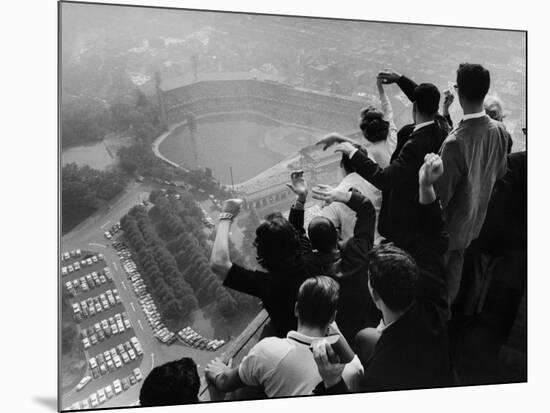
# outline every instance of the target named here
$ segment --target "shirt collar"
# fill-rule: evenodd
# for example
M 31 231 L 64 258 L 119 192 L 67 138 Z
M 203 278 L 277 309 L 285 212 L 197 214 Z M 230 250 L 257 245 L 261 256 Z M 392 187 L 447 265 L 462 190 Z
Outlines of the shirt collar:
M 291 339 L 298 342 L 302 344 L 309 345 L 314 341 L 321 339 L 323 337 L 313 337 L 307 336 L 296 331 L 289 331 L 287 334 L 287 339 Z
M 481 112 L 464 115 L 462 119 L 463 121 L 466 120 L 470 119 L 479 118 L 486 116 L 486 115 L 485 111 L 481 111 Z
M 415 132 L 421 128 L 428 126 L 434 123 L 435 123 L 433 119 L 432 121 L 425 122 L 415 125 L 413 132 Z

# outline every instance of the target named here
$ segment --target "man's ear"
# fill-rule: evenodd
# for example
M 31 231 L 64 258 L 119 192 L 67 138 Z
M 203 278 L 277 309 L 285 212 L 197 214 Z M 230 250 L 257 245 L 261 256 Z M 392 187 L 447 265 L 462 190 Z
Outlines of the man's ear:
M 297 319 L 298 319 L 298 308 L 297 303 L 296 301 L 294 308 L 294 314 Z

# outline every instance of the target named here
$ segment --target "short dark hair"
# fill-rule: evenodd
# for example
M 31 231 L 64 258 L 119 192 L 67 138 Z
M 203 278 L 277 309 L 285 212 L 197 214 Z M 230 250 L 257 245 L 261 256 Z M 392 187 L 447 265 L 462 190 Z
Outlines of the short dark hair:
M 270 272 L 277 271 L 285 271 L 291 269 L 297 264 L 299 255 L 299 241 L 297 232 L 290 222 L 279 212 L 275 212 L 266 216 L 265 220 L 256 228 L 256 236 L 254 244 L 257 250 L 257 262 Z
M 372 106 L 362 109 L 360 115 L 360 122 L 359 126 L 365 138 L 373 143 L 387 139 L 389 128 L 389 122 L 384 119 L 384 114 Z
M 301 285 L 297 295 L 297 305 L 298 317 L 301 323 L 311 326 L 320 327 L 325 327 L 334 315 L 337 309 L 339 294 L 339 285 L 335 280 L 327 276 L 317 276 L 306 279 Z
M 313 248 L 323 253 L 331 252 L 337 244 L 338 235 L 333 223 L 328 218 L 320 216 L 316 216 L 311 221 L 308 227 L 308 236 Z
M 418 276 L 418 269 L 414 260 L 408 253 L 397 247 L 392 243 L 387 243 L 373 247 L 369 254 L 369 279 L 372 289 L 375 290 L 387 306 L 394 311 L 400 311 L 406 309 L 412 302 L 416 295 L 416 288 Z
M 490 83 L 490 72 L 482 66 L 478 64 L 462 63 L 457 70 L 457 80 L 458 94 L 469 101 L 476 102 L 482 102 L 489 91 Z
M 440 93 L 437 87 L 430 83 L 423 83 L 414 88 L 414 101 L 416 104 L 416 110 L 421 113 L 425 115 L 431 116 L 437 113 L 439 108 L 440 98 Z
M 184 358 L 166 363 L 153 369 L 145 379 L 141 388 L 139 397 L 141 406 L 163 406 L 192 403 L 197 403 L 200 386 L 200 380 L 195 362 L 191 358 L 185 357 Z
M 352 162 L 348 155 L 347 155 L 343 153 L 341 158 L 340 165 L 346 172 L 348 174 L 355 172 L 356 172 L 356 170 L 352 163 Z

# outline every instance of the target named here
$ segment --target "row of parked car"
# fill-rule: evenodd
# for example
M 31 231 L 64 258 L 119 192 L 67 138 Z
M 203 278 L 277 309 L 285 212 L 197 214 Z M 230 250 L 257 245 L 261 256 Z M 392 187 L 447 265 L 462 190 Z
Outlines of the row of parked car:
M 109 309 L 114 306 L 121 303 L 120 295 L 117 289 L 107 290 L 98 296 L 90 297 L 86 300 L 79 301 L 72 304 L 74 319 L 79 323 L 83 319 Z
M 86 258 L 79 261 L 78 260 L 73 263 L 68 265 L 61 268 L 61 272 L 62 276 L 65 276 L 87 266 L 91 266 L 96 263 L 100 261 L 104 261 L 104 257 L 102 253 L 95 255 Z
M 188 326 L 179 331 L 177 334 L 182 341 L 186 344 L 192 347 L 204 350 L 214 351 L 216 350 L 225 344 L 225 340 L 208 339 L 195 332 L 192 328 Z
M 67 409 L 69 410 L 81 410 L 93 408 L 97 408 L 101 404 L 128 389 L 143 379 L 143 376 L 139 368 L 135 368 L 130 375 L 123 378 L 114 380 L 112 384 L 98 390 L 85 399 L 80 401 L 76 402 Z M 89 378 L 84 385 L 79 389 L 77 385 L 77 390 L 80 390 L 91 380 L 90 376 L 87 376 L 80 382 L 82 383 L 87 377 Z
M 135 360 L 143 355 L 143 351 L 141 345 L 135 336 L 129 340 L 101 353 L 89 359 L 88 363 L 94 379 L 121 368 L 125 364 L 127 364 Z
M 71 259 L 71 258 L 80 257 L 82 253 L 80 249 L 74 249 L 76 250 L 67 251 L 63 252 L 61 256 L 61 261 L 67 261 Z
M 127 275 L 128 280 L 132 283 L 132 287 L 135 294 L 139 301 L 143 311 L 153 331 L 156 338 L 165 344 L 169 344 L 173 342 L 177 339 L 176 335 L 167 328 L 162 321 L 159 313 L 151 295 L 147 292 L 147 288 L 139 272 L 135 263 L 131 258 L 131 254 L 129 250 L 123 242 L 117 242 L 113 244 L 119 256 L 123 267 Z
M 131 323 L 126 312 L 118 313 L 111 317 L 104 319 L 85 329 L 81 329 L 82 342 L 85 349 L 87 349 L 101 341 L 108 339 L 112 335 L 121 334 L 126 330 L 132 328 Z
M 121 228 L 120 223 L 121 222 L 118 222 L 112 226 L 108 231 L 105 231 L 104 235 L 106 239 L 111 240 L 114 235 L 119 232 Z
M 75 279 L 71 281 L 67 281 L 64 285 L 73 298 L 74 297 L 81 293 L 90 291 L 92 289 L 96 288 L 109 282 L 113 282 L 112 274 L 111 273 L 110 268 L 106 267 L 102 270 L 93 272 L 80 277 Z

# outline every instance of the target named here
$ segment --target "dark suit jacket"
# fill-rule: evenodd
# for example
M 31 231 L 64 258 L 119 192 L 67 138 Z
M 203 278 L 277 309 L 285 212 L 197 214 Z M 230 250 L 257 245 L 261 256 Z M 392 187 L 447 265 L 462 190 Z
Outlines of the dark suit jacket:
M 410 251 L 420 269 L 417 298 L 409 309 L 397 320 L 386 328 L 377 342 L 371 357 L 364 365 L 365 372 L 360 391 L 398 390 L 403 389 L 447 386 L 454 383 L 447 328 L 447 299 L 444 278 L 443 256 L 448 244 L 448 235 L 445 233 L 439 201 L 429 205 L 419 206 L 420 214 L 426 224 L 416 236 L 416 249 Z M 338 384 L 328 389 L 321 383 L 315 390 L 315 394 L 333 394 L 344 393 L 348 391 L 343 379 Z
M 445 118 L 438 116 L 434 124 L 413 132 L 414 125 L 405 125 L 398 133 L 398 140 L 396 149 L 392 155 L 390 165 L 386 168 L 382 168 L 368 157 L 366 151 L 359 151 L 351 158 L 357 173 L 382 191 L 382 202 L 379 217 L 378 229 L 380 234 L 389 240 L 406 249 L 408 248 L 419 224 L 418 219 L 417 202 L 418 184 L 418 171 L 424 161 L 424 156 L 429 152 L 438 153 L 441 145 L 448 133 L 450 128 Z M 403 75 L 396 83 L 412 102 L 414 98 L 414 90 L 417 84 Z
M 412 133 L 398 154 L 394 153 L 393 159 L 388 167 L 382 168 L 368 157 L 367 152 L 361 149 L 356 152 L 351 159 L 354 168 L 360 175 L 382 191 L 382 203 L 379 218 L 379 234 L 407 250 L 418 228 L 422 224 L 419 220 L 417 203 L 418 185 L 418 172 L 424 161 L 425 155 L 430 152 L 437 153 L 446 136 L 436 124 L 432 124 Z

